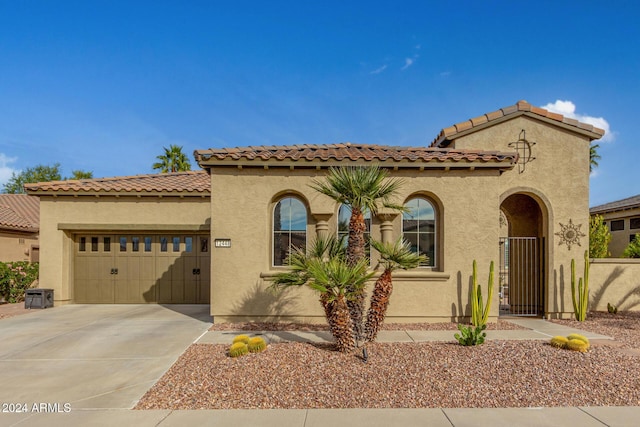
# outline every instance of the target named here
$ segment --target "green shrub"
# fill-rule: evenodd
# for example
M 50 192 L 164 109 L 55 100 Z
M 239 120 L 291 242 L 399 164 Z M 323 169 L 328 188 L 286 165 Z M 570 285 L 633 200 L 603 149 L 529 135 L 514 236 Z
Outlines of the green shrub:
M 256 353 L 264 351 L 266 349 L 267 345 L 265 341 L 262 337 L 254 337 L 249 340 L 249 341 L 247 345 L 248 347 L 248 351 L 252 353 Z
M 461 345 L 466 346 L 473 346 L 482 344 L 485 340 L 486 334 L 484 331 L 487 327 L 486 324 L 474 327 L 472 326 L 465 326 L 461 324 L 458 324 L 459 333 L 454 334 L 454 336 Z
M 17 261 L 4 263 L 0 262 L 0 297 L 4 297 L 7 302 L 14 303 L 19 302 L 24 300 L 25 290 L 31 287 L 38 277 L 39 271 L 39 264 L 25 261 Z
M 640 258 L 640 233 L 636 233 L 634 240 L 629 243 L 629 244 L 625 249 L 622 256 L 625 258 Z
M 229 348 L 228 352 L 230 357 L 238 357 L 247 354 L 249 351 L 246 343 L 242 342 L 237 342 L 232 344 Z
M 611 234 L 601 215 L 595 215 L 590 218 L 589 247 L 589 258 L 605 258 L 609 256 L 609 252 L 608 247 L 611 240 Z

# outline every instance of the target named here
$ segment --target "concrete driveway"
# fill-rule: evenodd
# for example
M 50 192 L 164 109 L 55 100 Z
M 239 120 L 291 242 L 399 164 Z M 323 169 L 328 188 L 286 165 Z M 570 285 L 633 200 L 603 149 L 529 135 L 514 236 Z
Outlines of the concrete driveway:
M 119 409 L 132 408 L 143 395 L 166 371 L 187 348 L 212 325 L 208 305 L 67 305 L 0 320 L 0 400 L 2 404 L 28 404 L 30 413 L 34 404 L 57 404 L 62 412 L 66 403 L 73 409 Z

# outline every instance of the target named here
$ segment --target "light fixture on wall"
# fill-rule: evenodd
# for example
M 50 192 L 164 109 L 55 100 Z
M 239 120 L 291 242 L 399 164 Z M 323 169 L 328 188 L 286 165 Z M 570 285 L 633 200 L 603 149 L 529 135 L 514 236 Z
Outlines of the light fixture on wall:
M 508 146 L 514 148 L 518 154 L 518 167 L 519 173 L 523 173 L 526 168 L 526 164 L 536 159 L 532 155 L 532 147 L 537 143 L 526 140 L 526 132 L 523 128 L 520 133 L 517 141 L 509 143 Z

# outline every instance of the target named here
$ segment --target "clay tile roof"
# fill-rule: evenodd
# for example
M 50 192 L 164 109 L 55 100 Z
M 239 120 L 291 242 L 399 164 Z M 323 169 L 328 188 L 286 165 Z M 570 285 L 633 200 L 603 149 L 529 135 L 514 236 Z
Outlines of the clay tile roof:
M 24 185 L 27 192 L 33 194 L 51 193 L 74 194 L 103 194 L 166 195 L 210 195 L 210 180 L 208 174 L 204 171 L 190 171 L 184 172 L 116 177 L 91 179 L 45 182 Z
M 593 214 L 618 211 L 632 209 L 640 207 L 640 194 L 638 195 L 616 201 L 600 205 L 590 208 L 590 213 Z
M 227 161 L 262 161 L 275 160 L 280 161 L 287 160 L 296 162 L 301 161 L 317 161 L 342 160 L 373 162 L 398 161 L 405 161 L 422 163 L 451 161 L 458 162 L 491 162 L 512 165 L 517 159 L 516 153 L 505 153 L 490 151 L 468 150 L 456 150 L 437 148 L 413 147 L 398 147 L 375 145 L 344 143 L 324 145 L 303 145 L 260 147 L 253 146 L 230 148 L 215 148 L 203 150 L 198 150 L 194 153 L 197 161 L 202 165 L 210 164 Z
M 0 194 L 0 228 L 20 231 L 35 232 L 39 230 L 39 198 L 23 194 Z
M 539 107 L 533 106 L 526 101 L 522 100 L 515 104 L 483 115 L 469 120 L 464 121 L 443 129 L 441 131 L 431 144 L 432 147 L 443 147 L 447 146 L 451 139 L 456 137 L 460 133 L 468 131 L 473 131 L 473 128 L 485 125 L 500 119 L 507 118 L 512 115 L 515 117 L 519 115 L 526 114 L 530 116 L 536 116 L 551 120 L 563 125 L 572 127 L 578 132 L 587 132 L 592 139 L 599 139 L 604 135 L 605 131 L 592 125 L 575 120 Z

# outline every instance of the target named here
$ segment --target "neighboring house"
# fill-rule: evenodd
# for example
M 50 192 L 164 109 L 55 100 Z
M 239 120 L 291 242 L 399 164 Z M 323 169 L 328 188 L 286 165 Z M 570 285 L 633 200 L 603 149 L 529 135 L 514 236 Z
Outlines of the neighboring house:
M 337 232 L 343 208 L 308 185 L 315 179 L 322 179 L 330 166 L 378 164 L 405 181 L 396 201 L 412 210 L 404 214 L 385 209 L 369 219 L 371 237 L 391 242 L 402 236 L 430 259 L 424 267 L 396 273 L 388 321 L 398 322 L 457 320 L 469 314 L 468 300 L 472 261 L 478 261 L 480 279 L 485 288 L 490 262 L 494 260 L 502 298 L 493 302 L 492 317 L 498 316 L 498 304 L 506 314 L 568 316 L 572 311 L 568 273 L 571 259 L 577 259 L 579 272 L 584 249 L 588 249 L 589 207 L 589 154 L 591 141 L 603 137 L 604 131 L 520 101 L 514 105 L 444 128 L 429 147 L 399 147 L 359 144 L 307 145 L 196 150 L 195 159 L 205 171 L 26 185 L 27 193 L 41 197 L 41 235 L 43 255 L 41 286 L 54 288 L 56 303 L 210 303 L 214 321 L 253 320 L 324 320 L 318 297 L 305 287 L 276 295 L 267 290 L 275 274 L 286 270 L 286 254 L 291 247 L 308 245 L 315 237 Z M 374 268 L 379 260 L 373 251 L 371 263 Z
M 625 249 L 640 231 L 640 195 L 635 196 L 612 202 L 590 208 L 590 215 L 601 215 L 608 226 L 611 233 L 611 240 L 609 246 L 610 257 L 621 257 Z
M 23 261 L 39 262 L 39 198 L 23 194 L 0 194 L 0 262 Z

